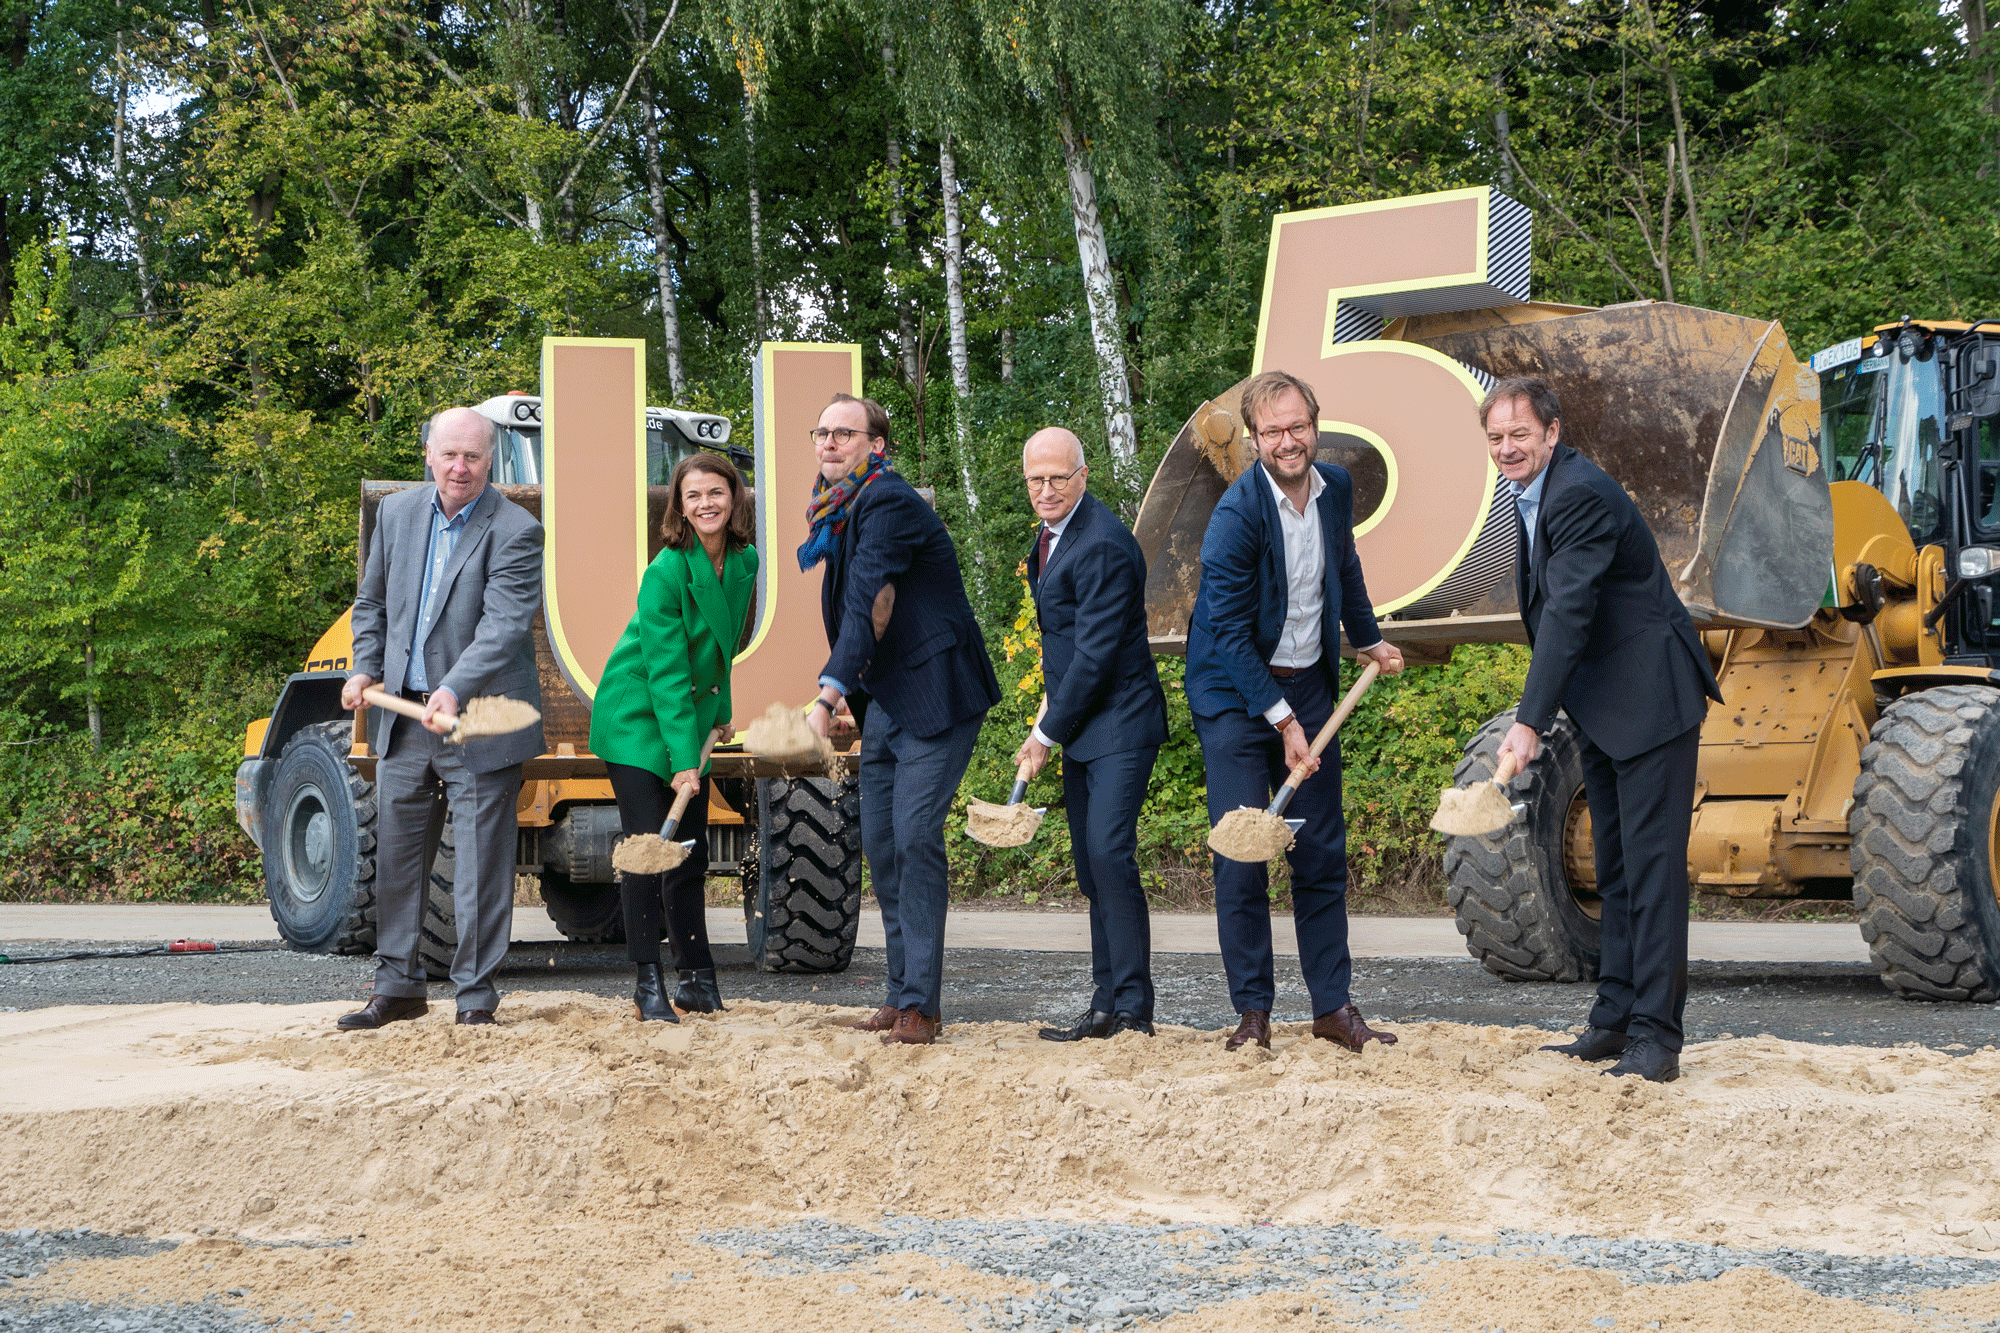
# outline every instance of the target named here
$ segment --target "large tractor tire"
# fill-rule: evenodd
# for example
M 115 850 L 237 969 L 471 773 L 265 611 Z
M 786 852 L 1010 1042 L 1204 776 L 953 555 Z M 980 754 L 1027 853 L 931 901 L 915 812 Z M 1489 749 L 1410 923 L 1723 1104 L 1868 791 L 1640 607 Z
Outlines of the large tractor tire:
M 773 972 L 839 972 L 849 967 L 861 909 L 862 873 L 858 781 L 806 777 L 759 780 L 756 874 L 745 881 L 746 926 L 751 957 L 757 966 Z
M 372 951 L 375 943 L 376 788 L 348 763 L 352 723 L 342 720 L 303 727 L 282 750 L 265 802 L 264 877 L 271 913 L 283 938 L 296 950 L 355 955 Z
M 2000 998 L 2000 898 L 1996 898 L 1995 864 L 2000 858 L 2000 689 L 1955 684 L 1906 695 L 1885 706 L 1862 756 L 1850 817 L 1851 861 L 1861 931 L 1885 986 L 1904 998 L 1989 1002 Z
M 1447 896 L 1470 954 L 1496 975 L 1525 981 L 1595 981 L 1600 961 L 1600 904 L 1595 892 L 1595 867 L 1586 861 L 1566 861 L 1565 850 L 1588 811 L 1584 800 L 1580 737 L 1566 715 L 1560 715 L 1543 735 L 1538 756 L 1506 789 L 1510 802 L 1527 807 L 1509 825 L 1487 836 L 1448 838 L 1444 862 L 1448 880 Z M 1512 710 L 1489 721 L 1474 737 L 1453 774 L 1457 785 L 1490 780 L 1497 768 L 1498 749 L 1515 716 Z
M 541 895 L 549 916 L 567 940 L 578 943 L 607 944 L 622 943 L 626 940 L 620 884 L 574 883 L 567 877 L 550 871 L 542 875 Z

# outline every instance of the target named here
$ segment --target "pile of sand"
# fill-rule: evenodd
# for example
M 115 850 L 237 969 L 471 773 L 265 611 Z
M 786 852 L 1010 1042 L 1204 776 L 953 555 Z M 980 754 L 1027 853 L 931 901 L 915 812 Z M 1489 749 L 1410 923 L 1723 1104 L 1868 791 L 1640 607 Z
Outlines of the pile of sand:
M 1254 864 L 1270 860 L 1290 849 L 1294 840 L 1292 830 L 1284 819 L 1260 809 L 1240 807 L 1226 813 L 1211 831 L 1207 843 L 1214 852 L 1230 860 Z

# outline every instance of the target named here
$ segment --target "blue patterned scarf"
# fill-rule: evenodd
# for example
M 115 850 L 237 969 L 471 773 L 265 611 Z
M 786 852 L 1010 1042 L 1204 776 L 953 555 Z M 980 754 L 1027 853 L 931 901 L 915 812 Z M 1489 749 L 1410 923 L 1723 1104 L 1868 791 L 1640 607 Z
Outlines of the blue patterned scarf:
M 884 453 L 871 451 L 859 467 L 830 484 L 822 474 L 816 480 L 807 515 L 811 530 L 808 540 L 797 549 L 801 571 L 807 571 L 830 556 L 846 525 L 853 503 L 862 491 L 880 477 L 894 470 Z

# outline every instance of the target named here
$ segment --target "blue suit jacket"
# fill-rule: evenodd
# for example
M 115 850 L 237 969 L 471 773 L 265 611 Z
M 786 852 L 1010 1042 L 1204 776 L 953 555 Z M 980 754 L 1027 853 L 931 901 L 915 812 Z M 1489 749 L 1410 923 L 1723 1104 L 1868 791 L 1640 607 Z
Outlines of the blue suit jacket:
M 822 673 L 844 685 L 856 721 L 863 723 L 870 699 L 880 701 L 897 723 L 919 738 L 932 737 L 993 707 L 1001 693 L 981 633 L 966 596 L 955 549 L 942 521 L 902 476 L 890 472 L 866 487 L 855 501 L 846 527 L 826 563 L 822 591 L 822 612 L 831 653 Z M 877 594 L 891 584 L 896 589 L 893 610 L 880 641 L 875 637 L 871 615 Z
M 1282 636 L 1287 610 L 1287 579 L 1279 514 L 1262 462 L 1253 464 L 1224 492 L 1207 525 L 1201 551 L 1202 576 L 1188 636 L 1186 690 L 1194 714 L 1211 718 L 1233 708 L 1259 716 L 1282 696 L 1267 666 Z M 1315 462 L 1327 483 L 1317 502 L 1322 531 L 1325 571 L 1324 616 L 1321 629 L 1322 659 L 1330 688 L 1337 686 L 1338 630 L 1344 626 L 1350 643 L 1366 647 L 1381 639 L 1352 534 L 1352 480 L 1344 468 Z
M 1038 547 L 1029 553 L 1028 566 L 1041 636 L 1041 657 L 1049 708 L 1040 725 L 1043 734 L 1063 747 L 1065 756 L 1085 764 L 1104 755 L 1164 744 L 1167 736 L 1164 697 L 1149 644 L 1144 596 L 1147 567 L 1137 541 L 1115 514 L 1086 491 L 1073 511 L 1045 571 L 1038 564 Z

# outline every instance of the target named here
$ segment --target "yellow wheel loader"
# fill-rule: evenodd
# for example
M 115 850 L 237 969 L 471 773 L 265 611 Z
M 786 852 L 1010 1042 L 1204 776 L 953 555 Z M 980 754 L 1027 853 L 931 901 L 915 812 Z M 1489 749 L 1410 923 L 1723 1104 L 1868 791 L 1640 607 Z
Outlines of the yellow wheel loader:
M 708 834 L 712 874 L 740 869 L 752 958 L 769 970 L 838 971 L 850 961 L 859 917 L 862 883 L 856 784 L 811 765 L 776 765 L 741 746 L 741 729 L 775 701 L 801 702 L 815 692 L 812 672 L 824 655 L 817 572 L 803 575 L 788 554 L 804 538 L 803 497 L 815 467 L 806 434 L 831 391 L 859 392 L 858 348 L 767 344 L 758 363 L 754 448 L 735 443 L 727 417 L 643 405 L 643 345 L 617 340 L 552 339 L 544 354 L 544 392 L 562 379 L 565 389 L 548 397 L 502 394 L 476 406 L 496 430 L 493 483 L 543 521 L 546 535 L 544 606 L 534 623 L 548 752 L 526 763 L 518 813 L 517 879 L 532 878 L 550 918 L 566 938 L 579 942 L 622 943 L 624 920 L 610 855 L 622 830 L 604 764 L 588 751 L 590 700 L 598 671 L 632 612 L 639 572 L 658 552 L 669 477 L 676 462 L 698 449 L 727 453 L 752 485 L 761 562 L 756 601 L 731 680 L 738 741 L 716 749 Z M 323 634 L 300 671 L 288 677 L 270 717 L 250 724 L 236 778 L 238 822 L 262 851 L 266 893 L 281 934 L 295 948 L 314 952 L 369 953 L 375 939 L 375 760 L 358 716 L 339 707 L 351 650 L 351 611 Z M 420 951 L 432 976 L 446 976 L 457 940 L 453 907 L 454 831 L 443 807 L 436 814 Z M 365 561 L 380 500 L 419 481 L 365 481 L 361 489 L 356 570 Z
M 2000 611 L 2000 324 L 1900 321 L 1798 363 L 1778 323 L 1660 302 L 1587 309 L 1528 301 L 1527 210 L 1487 188 L 1282 215 L 1275 220 L 1253 371 L 1284 368 L 1313 382 L 1322 406 L 1319 457 L 1354 473 L 1357 539 L 1385 634 L 1413 663 L 1445 661 L 1456 644 L 1525 641 L 1514 598 L 1512 493 L 1488 462 L 1475 404 L 1496 378 L 1538 373 L 1552 382 L 1564 405 L 1563 440 L 1598 462 L 1633 495 L 1711 655 L 1726 703 L 1711 705 L 1704 724 L 1687 871 L 1693 891 L 1737 898 L 1850 897 L 1884 984 L 1903 997 L 1989 1001 L 2000 998 Z M 1496 974 L 1522 979 L 1593 980 L 1599 961 L 1599 899 L 1577 733 L 1562 716 L 1510 791 L 1517 818 L 1492 836 L 1446 840 L 1447 895 L 1470 953 Z M 1199 407 L 1166 454 L 1145 496 L 1135 529 L 1149 561 L 1148 618 L 1156 652 L 1181 652 L 1198 584 L 1200 540 L 1215 501 L 1256 456 L 1238 411 L 1241 384 Z M 1512 712 L 1493 718 L 1468 743 L 1456 780 L 1488 779 Z

